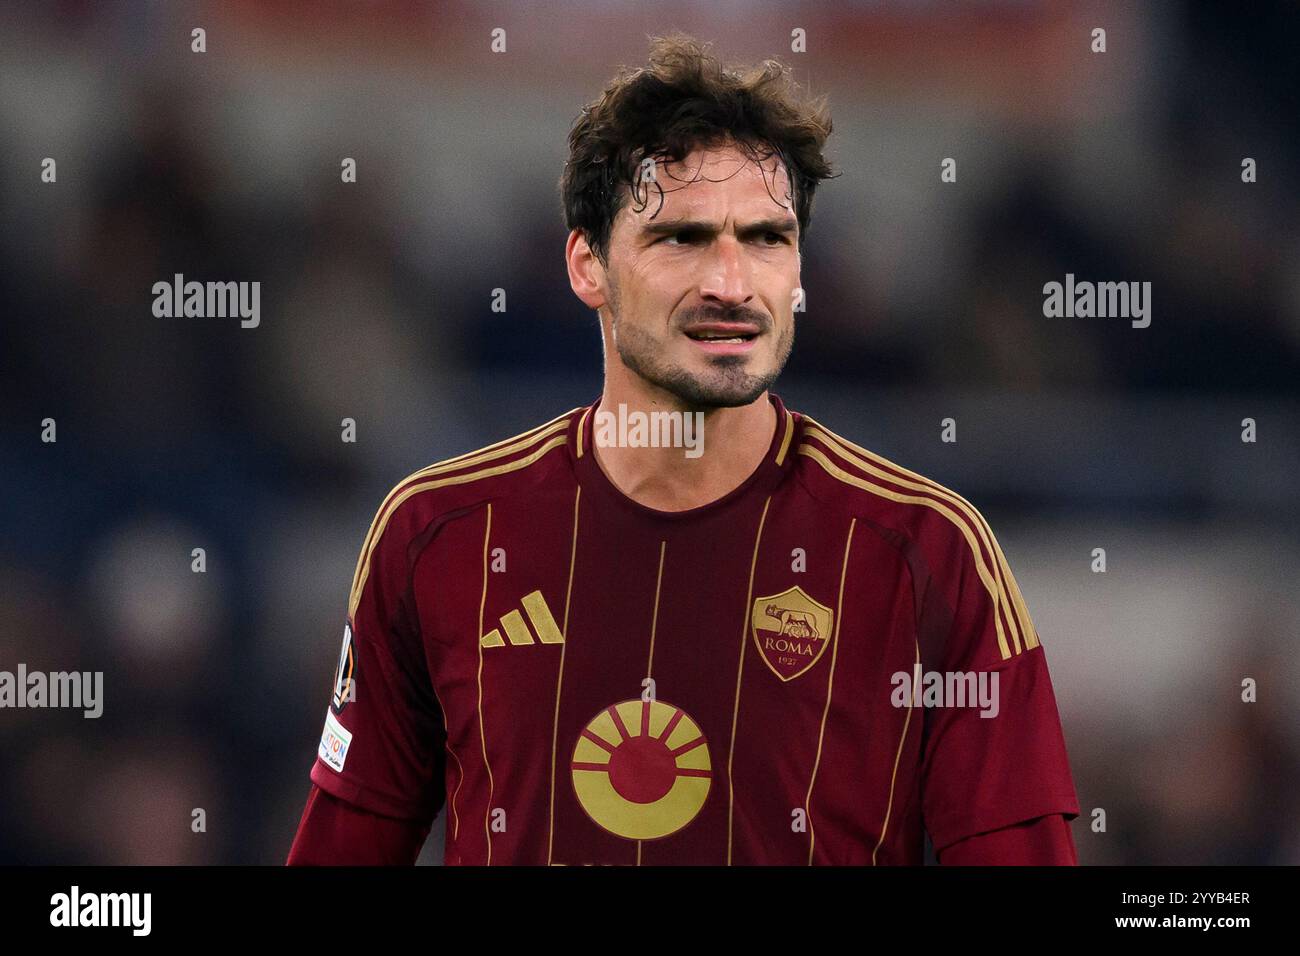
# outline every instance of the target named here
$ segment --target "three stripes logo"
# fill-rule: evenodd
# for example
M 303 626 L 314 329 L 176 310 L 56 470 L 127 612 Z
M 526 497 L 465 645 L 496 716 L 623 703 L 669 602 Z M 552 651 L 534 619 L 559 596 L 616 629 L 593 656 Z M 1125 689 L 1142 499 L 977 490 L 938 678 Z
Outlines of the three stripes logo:
M 500 618 L 500 626 L 480 637 L 480 643 L 483 648 L 503 647 L 507 644 L 519 646 L 536 644 L 560 644 L 564 642 L 563 636 L 540 591 L 533 591 L 521 599 L 521 604 L 532 626 L 531 630 L 519 610 L 512 610 Z

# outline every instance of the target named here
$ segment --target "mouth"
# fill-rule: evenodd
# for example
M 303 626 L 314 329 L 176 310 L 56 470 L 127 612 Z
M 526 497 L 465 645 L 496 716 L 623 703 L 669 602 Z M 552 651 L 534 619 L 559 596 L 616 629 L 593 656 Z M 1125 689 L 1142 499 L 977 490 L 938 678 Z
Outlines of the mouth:
M 750 350 L 761 333 L 758 327 L 750 323 L 704 323 L 684 330 L 684 334 L 699 347 L 709 352 L 717 354 L 738 354 Z

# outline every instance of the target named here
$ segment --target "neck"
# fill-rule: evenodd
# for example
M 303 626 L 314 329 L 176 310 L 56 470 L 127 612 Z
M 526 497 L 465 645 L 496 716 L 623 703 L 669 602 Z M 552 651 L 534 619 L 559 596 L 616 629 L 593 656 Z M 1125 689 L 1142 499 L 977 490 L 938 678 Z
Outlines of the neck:
M 599 467 L 620 492 L 642 505 L 660 511 L 682 511 L 710 504 L 734 490 L 758 468 L 770 446 L 777 425 L 776 414 L 766 392 L 748 406 L 694 410 L 667 393 L 649 394 L 611 386 L 607 379 L 598 410 L 600 421 L 593 421 L 593 450 Z M 662 432 L 653 413 L 675 412 L 682 430 L 670 419 L 672 434 L 689 435 L 696 447 L 654 447 L 648 444 L 651 435 Z M 638 423 L 645 427 L 638 442 Z

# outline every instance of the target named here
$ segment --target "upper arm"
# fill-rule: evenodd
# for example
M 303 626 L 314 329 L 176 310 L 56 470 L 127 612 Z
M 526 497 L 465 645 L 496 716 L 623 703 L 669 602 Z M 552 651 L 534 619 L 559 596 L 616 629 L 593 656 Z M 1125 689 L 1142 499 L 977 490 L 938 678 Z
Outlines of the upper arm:
M 942 647 L 934 648 L 924 667 L 964 679 L 966 688 L 978 688 L 988 695 L 973 705 L 926 708 L 922 762 L 922 814 L 937 853 L 961 840 L 1053 815 L 1071 820 L 1079 811 L 1053 688 L 1042 645 L 1010 568 L 992 531 L 974 509 L 967 534 L 954 535 L 930 562 L 937 586 L 945 596 L 947 635 Z
M 445 725 L 429 674 L 427 660 L 410 592 L 410 573 L 406 546 L 416 531 L 411 511 L 385 502 L 364 542 L 349 601 L 349 613 L 317 758 L 311 772 L 311 781 L 329 794 L 372 813 L 429 824 L 444 800 L 443 786 Z

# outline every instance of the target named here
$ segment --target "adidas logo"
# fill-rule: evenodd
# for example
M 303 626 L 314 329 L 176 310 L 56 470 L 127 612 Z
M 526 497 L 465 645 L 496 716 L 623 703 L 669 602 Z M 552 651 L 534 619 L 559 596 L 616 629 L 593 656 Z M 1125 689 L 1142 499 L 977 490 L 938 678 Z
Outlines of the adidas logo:
M 510 645 L 531 645 L 539 641 L 543 644 L 560 644 L 565 640 L 540 591 L 534 591 L 522 598 L 521 603 L 537 636 L 536 642 L 533 635 L 519 610 L 512 610 L 500 618 L 501 627 L 494 629 L 480 638 L 480 645 L 485 648 L 505 646 L 507 639 Z M 503 640 L 502 629 L 506 633 Z

